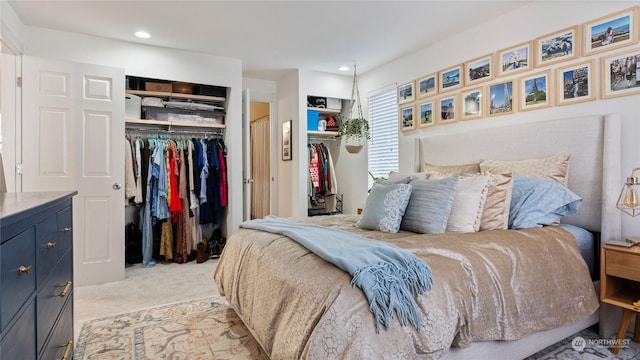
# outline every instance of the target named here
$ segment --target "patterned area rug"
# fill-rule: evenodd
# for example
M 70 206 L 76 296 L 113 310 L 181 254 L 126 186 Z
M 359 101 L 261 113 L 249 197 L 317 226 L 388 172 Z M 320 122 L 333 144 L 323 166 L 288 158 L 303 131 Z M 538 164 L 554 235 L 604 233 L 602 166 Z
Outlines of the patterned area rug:
M 218 302 L 213 298 L 209 298 L 157 307 L 85 322 L 82 327 L 76 346 L 74 360 L 95 359 L 143 360 L 152 359 L 195 359 L 200 360 L 221 359 L 244 359 L 269 360 L 265 354 L 236 314 L 227 304 Z
M 597 360 L 610 359 L 625 360 L 640 359 L 640 344 L 631 341 L 632 333 L 627 333 L 625 339 L 622 340 L 617 356 L 611 353 L 615 339 L 602 339 L 593 329 L 588 328 L 572 336 L 566 338 L 525 359 L 526 360 Z
M 200 360 L 218 359 L 223 360 L 268 360 L 268 357 L 254 339 L 237 315 L 226 303 L 215 298 L 208 298 L 162 306 L 85 322 L 82 327 L 75 351 L 75 360 L 96 359 L 143 360 L 168 359 L 177 360 L 181 359 Z M 612 347 L 611 340 L 599 338 L 596 332 L 590 329 L 585 329 L 574 336 L 570 336 L 527 358 L 526 360 L 551 360 L 616 359 L 623 360 L 640 359 L 640 345 L 630 341 L 630 332 L 623 341 L 618 355 L 614 355 L 609 351 Z

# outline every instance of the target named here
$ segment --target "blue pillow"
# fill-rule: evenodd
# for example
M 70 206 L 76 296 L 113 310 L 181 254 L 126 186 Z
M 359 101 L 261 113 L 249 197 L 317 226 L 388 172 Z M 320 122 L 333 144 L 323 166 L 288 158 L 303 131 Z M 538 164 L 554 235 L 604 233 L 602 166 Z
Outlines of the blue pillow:
M 440 179 L 418 180 L 412 180 L 410 184 L 413 186 L 411 196 L 401 223 L 401 229 L 418 233 L 437 234 L 441 234 L 445 232 L 452 207 L 458 181 L 458 177 L 452 176 Z
M 376 230 L 392 233 L 396 233 L 400 230 L 400 225 L 412 191 L 412 185 L 408 184 L 401 184 L 385 185 L 374 183 L 368 196 L 361 217 L 355 226 L 365 229 Z
M 577 211 L 583 198 L 581 198 L 563 185 L 555 180 L 517 176 L 513 176 L 513 180 L 512 201 L 511 199 L 509 218 L 509 228 L 514 229 L 534 228 L 546 225 L 551 225 L 560 220 L 561 216 L 574 215 Z

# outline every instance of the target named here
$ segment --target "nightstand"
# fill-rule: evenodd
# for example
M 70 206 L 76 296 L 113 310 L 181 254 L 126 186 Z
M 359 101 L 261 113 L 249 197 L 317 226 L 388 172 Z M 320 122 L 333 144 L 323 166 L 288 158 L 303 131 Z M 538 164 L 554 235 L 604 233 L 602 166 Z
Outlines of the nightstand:
M 601 289 L 600 296 L 602 302 L 617 306 L 623 308 L 623 315 L 617 332 L 615 345 L 611 352 L 617 354 L 621 343 L 629 325 L 632 315 L 636 312 L 636 320 L 633 337 L 633 342 L 638 342 L 640 338 L 640 306 L 635 306 L 632 304 L 640 299 L 640 246 L 624 247 L 613 245 L 604 245 L 601 249 Z

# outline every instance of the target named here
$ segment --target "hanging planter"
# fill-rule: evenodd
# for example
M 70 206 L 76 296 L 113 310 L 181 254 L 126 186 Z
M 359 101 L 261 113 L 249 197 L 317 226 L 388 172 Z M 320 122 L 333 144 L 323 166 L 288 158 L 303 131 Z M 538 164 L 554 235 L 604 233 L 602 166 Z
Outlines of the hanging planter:
M 349 112 L 349 117 L 345 118 L 338 114 L 338 118 L 341 122 L 338 132 L 338 141 L 344 141 L 347 152 L 352 153 L 359 153 L 370 138 L 369 127 L 368 121 L 364 117 L 362 113 L 361 105 L 357 80 L 356 66 L 354 63 L 354 72 L 351 102 Z M 353 107 L 357 100 L 358 106 L 358 117 L 352 117 Z
M 338 135 L 339 139 L 344 141 L 346 150 L 350 153 L 359 153 L 370 138 L 368 121 L 364 118 L 342 118 L 342 123 L 338 131 Z

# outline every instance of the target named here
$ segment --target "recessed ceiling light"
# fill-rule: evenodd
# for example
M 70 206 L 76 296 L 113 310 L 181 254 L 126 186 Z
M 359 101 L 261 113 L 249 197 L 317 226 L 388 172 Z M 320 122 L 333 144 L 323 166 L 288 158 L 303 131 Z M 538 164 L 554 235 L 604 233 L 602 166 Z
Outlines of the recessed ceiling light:
M 341 66 L 337 69 L 340 71 L 348 71 L 350 68 L 347 66 L 343 66 L 345 65 Z
M 148 33 L 144 31 L 139 31 L 135 33 L 135 36 L 146 39 L 151 37 L 152 36 Z

